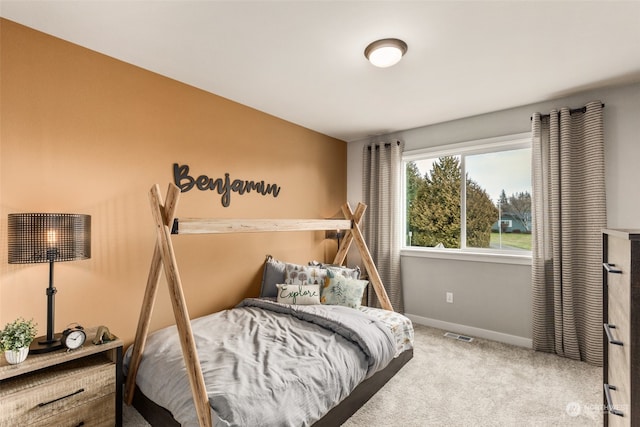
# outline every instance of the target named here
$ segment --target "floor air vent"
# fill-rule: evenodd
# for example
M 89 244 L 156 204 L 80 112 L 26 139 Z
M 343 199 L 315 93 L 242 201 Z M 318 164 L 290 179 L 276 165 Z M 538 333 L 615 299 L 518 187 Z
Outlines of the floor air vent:
M 455 339 L 460 341 L 467 342 L 472 342 L 474 338 L 450 332 L 447 332 L 443 335 L 446 337 Z

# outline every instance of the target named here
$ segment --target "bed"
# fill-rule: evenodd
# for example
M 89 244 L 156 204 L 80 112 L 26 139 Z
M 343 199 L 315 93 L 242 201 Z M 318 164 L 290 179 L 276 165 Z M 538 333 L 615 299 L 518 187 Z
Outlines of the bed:
M 125 355 L 126 388 L 125 397 L 152 425 L 281 426 L 338 425 L 347 419 L 396 373 L 413 356 L 413 330 L 409 319 L 393 311 L 361 234 L 358 225 L 365 208 L 361 203 L 354 213 L 346 204 L 343 208 L 347 220 L 298 220 L 270 222 L 263 221 L 221 222 L 202 220 L 176 221 L 173 217 L 179 191 L 170 185 L 166 202 L 162 201 L 157 185 L 152 188 L 150 195 L 158 236 L 135 341 Z M 284 284 L 278 284 L 277 296 L 265 291 L 265 281 L 269 278 L 266 261 L 261 298 L 247 298 L 231 309 L 194 319 L 189 319 L 170 237 L 170 233 L 318 230 L 348 229 L 344 242 L 331 266 L 317 266 L 327 277 L 319 282 L 317 275 L 290 273 Z M 354 240 L 361 253 L 370 282 L 384 309 L 361 306 L 345 289 L 357 289 L 356 282 L 365 282 L 350 276 L 349 269 L 341 267 L 349 247 Z M 148 326 L 161 266 L 166 274 L 177 324 L 149 334 Z M 312 301 L 321 294 L 341 301 Z M 270 286 L 283 280 L 271 278 Z
M 192 324 L 212 412 L 213 424 L 217 426 L 273 426 L 277 425 L 306 426 L 319 422 L 327 413 L 350 395 L 358 385 L 383 373 L 392 361 L 404 365 L 412 353 L 413 332 L 407 318 L 396 313 L 365 307 L 360 310 L 338 306 L 300 306 L 279 304 L 270 300 L 246 299 L 238 307 L 193 320 Z M 138 397 L 142 395 L 152 402 L 134 401 L 136 408 L 154 425 L 198 425 L 175 326 L 151 334 L 137 375 Z M 160 413 L 150 402 L 167 410 Z M 125 358 L 125 370 L 131 354 L 129 350 Z M 369 331 L 363 336 L 358 335 L 359 330 Z

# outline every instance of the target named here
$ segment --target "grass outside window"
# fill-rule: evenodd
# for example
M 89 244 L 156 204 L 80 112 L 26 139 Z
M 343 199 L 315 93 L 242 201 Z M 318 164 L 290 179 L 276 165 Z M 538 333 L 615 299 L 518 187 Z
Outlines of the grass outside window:
M 492 232 L 490 243 L 491 248 L 519 249 L 529 251 L 531 251 L 531 242 L 532 238 L 530 233 L 505 233 Z

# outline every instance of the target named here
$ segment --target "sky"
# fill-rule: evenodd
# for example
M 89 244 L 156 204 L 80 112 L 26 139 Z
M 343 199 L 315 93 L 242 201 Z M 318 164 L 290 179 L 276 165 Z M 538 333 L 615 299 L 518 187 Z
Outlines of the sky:
M 482 154 L 466 155 L 466 171 L 469 177 L 488 193 L 495 204 L 499 198 L 503 189 L 508 197 L 514 193 L 526 191 L 531 192 L 531 148 L 521 149 Z M 434 159 L 415 161 L 422 176 L 431 170 Z

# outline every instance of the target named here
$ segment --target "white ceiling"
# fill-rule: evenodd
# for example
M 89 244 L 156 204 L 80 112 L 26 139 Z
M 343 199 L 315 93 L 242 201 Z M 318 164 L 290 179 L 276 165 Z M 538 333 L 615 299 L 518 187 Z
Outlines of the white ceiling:
M 640 1 L 549 1 L 253 1 L 110 1 L 104 0 L 26 1 L 0 0 L 0 16 L 238 102 L 311 129 L 347 141 L 533 103 L 599 87 L 640 81 Z M 376 69 L 365 60 L 363 50 L 371 41 L 389 37 L 402 38 L 410 48 L 400 64 L 388 69 Z

